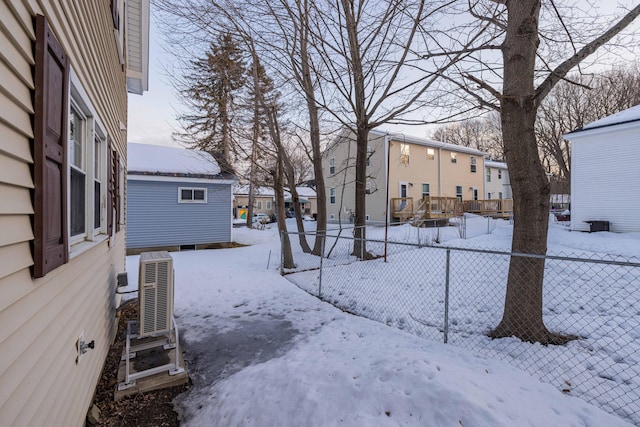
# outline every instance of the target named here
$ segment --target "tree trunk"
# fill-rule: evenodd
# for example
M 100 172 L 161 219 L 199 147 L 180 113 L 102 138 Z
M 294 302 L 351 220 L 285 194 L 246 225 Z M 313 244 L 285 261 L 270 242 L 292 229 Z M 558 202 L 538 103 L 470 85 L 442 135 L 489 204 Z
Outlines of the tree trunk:
M 285 208 L 284 201 L 284 180 L 282 154 L 281 153 L 282 147 L 279 146 L 277 150 L 277 165 L 276 169 L 273 173 L 275 197 L 276 197 L 277 224 L 278 230 L 282 240 L 281 245 L 283 268 L 295 268 L 289 236 L 287 233 Z
M 312 253 L 318 256 L 322 255 L 323 248 L 322 239 L 317 237 L 326 234 L 326 223 L 327 219 L 326 210 L 326 192 L 322 164 L 322 156 L 318 107 L 315 95 L 314 85 L 311 75 L 310 62 L 310 58 L 308 50 L 309 38 L 309 3 L 306 1 L 302 3 L 302 12 L 300 18 L 301 22 L 300 29 L 300 63 L 301 75 L 299 80 L 304 92 L 309 116 L 309 123 L 310 139 L 312 150 L 312 157 L 316 195 L 317 207 L 316 239 Z
M 540 7 L 540 0 L 507 1 L 508 17 L 506 37 L 502 47 L 504 68 L 503 93 L 501 100 L 501 120 L 505 152 L 514 198 L 514 226 L 512 244 L 512 252 L 540 255 L 546 255 L 550 186 L 539 156 L 534 127 L 537 113 L 534 85 L 534 69 L 538 42 L 538 22 Z M 502 321 L 489 335 L 494 338 L 512 336 L 528 341 L 546 344 L 559 342 L 561 337 L 549 332 L 543 323 L 543 285 L 545 258 L 512 256 L 510 261 L 504 311 Z
M 311 249 L 307 241 L 303 221 L 303 212 L 301 212 L 298 193 L 296 188 L 295 171 L 290 159 L 286 153 L 282 151 L 283 163 L 285 166 L 287 179 L 293 207 L 295 214 L 295 219 L 298 232 L 299 242 L 304 253 L 310 253 Z
M 353 255 L 361 259 L 371 259 L 371 254 L 367 253 L 366 242 L 366 181 L 367 177 L 366 170 L 367 145 L 368 139 L 369 129 L 365 127 L 357 128 L 356 143 L 355 187 L 355 212 L 354 223 L 355 227 L 354 234 L 354 246 Z

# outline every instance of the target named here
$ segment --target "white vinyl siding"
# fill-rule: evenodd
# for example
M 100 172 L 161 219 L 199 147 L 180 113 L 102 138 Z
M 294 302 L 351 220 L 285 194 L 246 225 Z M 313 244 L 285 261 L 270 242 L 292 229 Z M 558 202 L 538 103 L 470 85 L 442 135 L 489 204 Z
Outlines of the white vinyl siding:
M 635 213 L 640 211 L 640 198 L 633 195 L 640 194 L 640 137 L 640 122 L 624 126 L 619 126 L 600 129 L 568 136 L 572 144 L 571 173 L 571 230 L 589 231 L 589 225 L 584 221 L 601 220 L 610 221 L 610 231 L 615 232 L 640 231 L 640 224 Z M 606 155 L 602 154 L 606 146 Z

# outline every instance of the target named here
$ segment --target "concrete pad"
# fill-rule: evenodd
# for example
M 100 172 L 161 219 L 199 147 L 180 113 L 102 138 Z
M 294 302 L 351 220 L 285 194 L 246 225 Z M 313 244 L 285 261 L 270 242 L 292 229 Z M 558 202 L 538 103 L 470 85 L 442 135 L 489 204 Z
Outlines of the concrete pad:
M 118 401 L 125 397 L 156 390 L 187 384 L 189 380 L 182 352 L 178 354 L 180 367 L 184 368 L 184 372 L 174 375 L 169 375 L 170 368 L 162 372 L 135 380 L 135 386 L 122 390 L 118 390 L 118 384 L 125 382 L 126 374 L 126 363 L 123 349 L 123 360 L 121 360 L 118 371 L 116 388 L 114 394 L 114 400 Z M 168 364 L 174 365 L 175 361 L 176 349 L 163 349 L 162 346 L 136 352 L 136 357 L 130 359 L 130 372 L 131 374 L 143 371 L 151 368 Z

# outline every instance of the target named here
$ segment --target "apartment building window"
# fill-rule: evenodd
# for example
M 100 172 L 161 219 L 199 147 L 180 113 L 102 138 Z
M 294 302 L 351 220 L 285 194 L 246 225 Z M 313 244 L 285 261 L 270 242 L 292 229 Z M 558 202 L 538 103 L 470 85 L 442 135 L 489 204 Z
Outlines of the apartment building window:
M 430 185 L 427 183 L 422 183 L 422 198 L 429 197 L 430 195 Z
M 370 180 L 367 180 L 366 185 L 366 194 L 370 194 L 371 192 L 372 184 Z
M 463 200 L 463 195 L 462 186 L 456 186 L 456 196 L 460 202 L 461 201 Z
M 488 166 L 486 169 L 486 182 L 491 182 L 491 170 Z
M 336 202 L 336 188 L 330 188 L 330 204 L 335 204 Z
M 472 156 L 470 158 L 470 172 L 472 173 L 476 173 L 477 168 L 476 157 Z
M 409 144 L 405 143 L 401 143 L 400 148 L 401 159 L 401 163 L 405 165 L 409 165 L 410 155 L 410 148 Z
M 329 161 L 329 174 L 331 175 L 335 174 L 335 158 L 330 158 Z
M 457 163 L 457 153 L 452 152 L 450 156 L 451 156 L 451 163 Z
M 432 148 L 427 148 L 427 159 L 430 160 L 434 160 L 435 158 L 435 150 Z
M 498 179 L 501 180 L 502 178 L 502 170 L 500 169 L 498 169 Z
M 272 203 L 271 201 L 267 201 L 266 204 L 266 208 L 267 210 L 271 210 L 272 208 Z
M 257 208 L 258 210 L 262 210 L 262 201 L 257 201 Z

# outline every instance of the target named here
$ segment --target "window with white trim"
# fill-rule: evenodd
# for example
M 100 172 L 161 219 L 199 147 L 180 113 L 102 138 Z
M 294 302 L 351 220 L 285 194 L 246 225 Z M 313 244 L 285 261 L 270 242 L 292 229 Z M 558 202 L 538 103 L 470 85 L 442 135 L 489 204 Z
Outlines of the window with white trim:
M 430 184 L 428 183 L 422 183 L 422 198 L 429 197 L 430 195 Z
M 501 180 L 502 178 L 502 170 L 500 169 L 498 169 L 498 179 Z
M 457 153 L 451 152 L 450 156 L 451 158 L 451 163 L 457 163 Z
M 178 187 L 178 203 L 207 203 L 207 188 Z
M 434 160 L 435 158 L 435 152 L 434 148 L 427 148 L 427 159 L 430 160 Z
M 272 209 L 272 202 L 270 201 L 266 201 L 266 209 L 268 210 Z
M 262 201 L 257 201 L 257 209 L 261 210 L 262 208 Z
M 366 183 L 366 188 L 365 190 L 366 194 L 371 194 L 372 188 L 372 184 L 370 180 L 367 180 Z
M 401 143 L 400 145 L 401 163 L 405 165 L 409 165 L 410 157 L 410 145 L 406 143 Z
M 331 175 L 335 174 L 335 158 L 330 158 L 329 161 L 329 174 Z
M 336 188 L 330 188 L 330 204 L 335 204 L 336 202 Z
M 486 169 L 486 182 L 491 182 L 491 170 L 488 166 Z
M 456 197 L 460 200 L 458 201 L 462 201 L 463 193 L 462 186 L 456 186 Z
M 67 122 L 68 126 L 68 160 L 69 182 L 68 186 L 69 234 L 71 245 L 86 240 L 94 240 L 100 234 L 106 233 L 106 202 L 108 158 L 107 151 L 107 135 L 96 115 L 92 105 L 74 73 L 71 72 L 70 98 Z
M 472 173 L 476 173 L 477 167 L 477 162 L 476 157 L 472 156 L 470 158 L 470 172 Z

